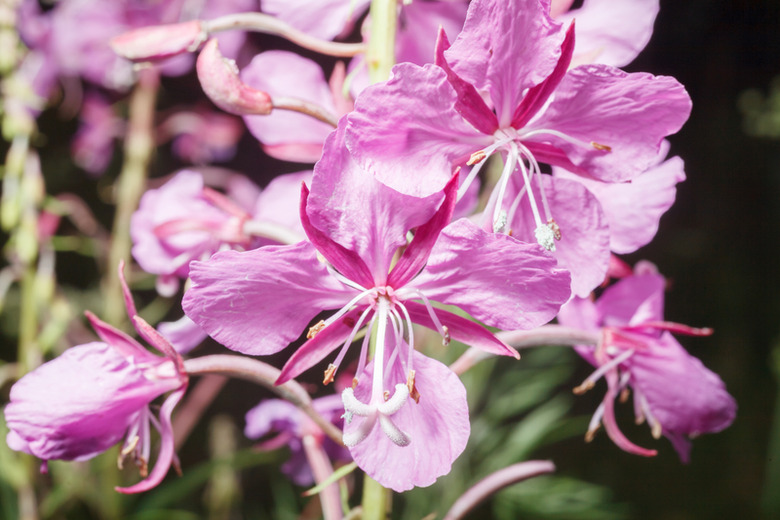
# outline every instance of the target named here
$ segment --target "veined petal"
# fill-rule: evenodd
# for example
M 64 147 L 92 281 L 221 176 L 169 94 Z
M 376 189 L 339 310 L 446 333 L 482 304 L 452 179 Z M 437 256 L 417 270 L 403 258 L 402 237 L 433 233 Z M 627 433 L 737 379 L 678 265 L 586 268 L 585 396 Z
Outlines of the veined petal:
M 252 355 L 267 355 L 280 351 L 299 336 L 311 319 L 322 310 L 341 308 L 354 294 L 354 289 L 347 289 L 328 273 L 325 266 L 317 259 L 315 250 L 308 241 L 289 246 L 269 246 L 245 252 L 226 251 L 218 253 L 207 262 L 194 262 L 191 267 L 192 286 L 185 294 L 182 305 L 187 315 L 218 341 L 233 350 Z
M 608 327 L 619 327 L 627 325 L 637 325 L 649 321 L 663 321 L 663 315 L 665 280 L 661 274 L 646 274 L 639 276 L 633 276 L 622 279 L 608 288 L 596 302 L 596 307 L 600 316 L 600 325 Z
M 420 290 L 428 297 L 439 302 L 458 306 L 475 318 L 489 325 L 508 330 L 529 329 L 546 323 L 555 317 L 560 307 L 570 297 L 570 274 L 564 270 L 557 268 L 555 259 L 543 252 L 540 246 L 521 242 L 502 234 L 487 233 L 464 218 L 451 224 L 442 231 L 425 268 L 409 285 Z
M 448 473 L 453 462 L 465 448 L 470 431 L 465 389 L 457 376 L 444 365 L 415 351 L 413 361 L 416 372 L 415 385 L 420 394 L 419 404 L 410 399 L 395 413 L 390 417 L 393 423 L 412 440 L 407 446 L 399 446 L 392 442 L 377 423 L 365 439 L 349 450 L 360 468 L 383 486 L 398 492 L 409 490 L 416 486 L 424 487 L 433 484 L 437 478 Z M 354 391 L 355 397 L 365 403 L 370 399 L 373 368 L 373 361 L 366 369 Z M 399 363 L 395 363 L 388 378 L 390 388 L 399 383 L 406 383 L 407 375 Z M 343 427 L 346 435 L 358 429 L 364 419 L 357 417 Z
M 85 314 L 96 333 L 103 341 L 115 349 L 124 356 L 128 358 L 148 356 L 153 356 L 143 346 L 130 336 L 101 320 L 90 311 L 85 311 Z
M 454 164 L 464 164 L 472 153 L 494 142 L 493 136 L 484 134 L 469 125 L 455 109 L 458 98 L 443 69 L 432 64 L 421 67 L 406 62 L 393 67 L 393 75 L 389 81 L 373 85 L 362 92 L 355 105 L 355 110 L 347 116 L 346 143 L 355 160 L 383 183 L 404 194 L 426 196 L 441 190 L 451 177 Z
M 527 125 L 523 131 L 551 129 L 583 142 L 609 147 L 611 151 L 571 143 L 545 133 L 530 138 L 529 142 L 548 142 L 565 151 L 571 161 L 586 170 L 591 177 L 608 182 L 619 182 L 631 179 L 647 169 L 655 163 L 662 140 L 667 136 L 678 131 L 690 114 L 691 100 L 683 86 L 673 78 L 642 73 L 629 73 L 604 65 L 590 65 L 575 68 L 566 75 L 556 90 L 554 98 L 545 111 Z
M 393 257 L 399 247 L 407 245 L 407 231 L 429 222 L 443 199 L 443 194 L 435 193 L 423 198 L 408 195 L 390 188 L 362 169 L 352 158 L 344 143 L 346 120 L 342 118 L 336 131 L 329 136 L 325 146 L 327 152 L 315 166 L 311 193 L 307 205 L 306 212 L 313 225 L 329 238 L 355 254 L 364 261 L 373 277 L 373 283 L 381 285 L 386 280 Z M 410 186 L 422 177 L 411 177 L 407 171 L 403 181 Z
M 610 230 L 607 226 L 606 219 L 599 203 L 593 195 L 578 182 L 565 179 L 557 179 L 547 175 L 540 175 L 551 214 L 561 231 L 561 239 L 555 242 L 555 250 L 552 254 L 558 261 L 559 266 L 568 270 L 571 274 L 572 292 L 578 296 L 585 297 L 604 280 L 609 265 L 610 249 Z M 519 240 L 531 242 L 535 240 L 534 230 L 536 226 L 528 197 L 524 195 L 513 218 L 509 224 L 513 236 Z M 538 186 L 538 179 L 532 179 L 532 191 L 536 201 L 540 200 L 541 196 Z M 513 192 L 507 194 L 507 200 L 511 200 L 519 192 L 521 183 L 513 182 Z
M 298 29 L 318 38 L 332 39 L 350 31 L 356 21 L 365 12 L 370 0 L 263 0 L 262 5 L 263 12 L 273 15 Z
M 519 105 L 525 90 L 540 83 L 551 74 L 558 60 L 564 35 L 561 26 L 548 16 L 549 6 L 539 0 L 478 0 L 471 2 L 463 30 L 445 55 L 448 61 L 459 75 L 478 89 L 488 91 L 502 128 L 510 125 L 515 108 Z

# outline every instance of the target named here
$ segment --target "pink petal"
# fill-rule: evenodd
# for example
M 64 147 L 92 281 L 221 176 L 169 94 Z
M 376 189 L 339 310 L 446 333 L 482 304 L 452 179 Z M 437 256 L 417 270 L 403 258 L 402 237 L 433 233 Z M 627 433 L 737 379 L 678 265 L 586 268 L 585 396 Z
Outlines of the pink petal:
M 542 175 L 543 185 L 552 216 L 561 231 L 561 240 L 555 242 L 555 250 L 552 254 L 558 261 L 558 265 L 571 273 L 571 289 L 575 295 L 585 297 L 604 280 L 609 265 L 610 249 L 610 231 L 599 203 L 593 195 L 579 183 L 565 179 L 555 179 L 547 175 Z M 512 230 L 512 236 L 522 241 L 535 242 L 534 230 L 536 227 L 528 198 L 525 194 L 513 219 L 509 224 Z M 532 189 L 536 202 L 541 200 L 537 179 L 532 180 Z M 513 191 L 509 192 L 506 200 L 512 200 L 520 188 L 517 182 Z
M 438 477 L 449 473 L 452 463 L 465 448 L 470 431 L 465 389 L 457 376 L 444 365 L 414 351 L 415 384 L 421 396 L 418 404 L 411 399 L 397 412 L 391 416 L 392 421 L 411 438 L 411 443 L 403 447 L 395 445 L 379 427 L 375 426 L 366 439 L 349 450 L 360 468 L 383 486 L 398 492 L 409 490 L 416 486 L 428 486 L 434 483 Z M 355 390 L 355 397 L 367 403 L 371 393 L 372 362 L 368 367 Z M 406 382 L 406 375 L 399 363 L 395 363 L 388 377 L 389 387 Z M 363 419 L 355 416 L 350 424 L 345 424 L 345 433 L 355 430 Z
M 536 135 L 531 140 L 549 142 L 562 149 L 575 164 L 587 170 L 589 176 L 603 181 L 618 182 L 631 179 L 654 164 L 663 138 L 678 131 L 690 114 L 691 102 L 686 90 L 674 78 L 640 73 L 631 74 L 603 65 L 591 65 L 574 68 L 562 80 L 549 107 L 523 131 L 551 129 L 582 141 L 583 145 L 568 143 L 554 136 Z M 611 151 L 595 149 L 590 143 L 610 147 Z
M 508 330 L 529 329 L 546 323 L 555 317 L 560 307 L 570 296 L 570 276 L 565 270 L 556 268 L 556 262 L 537 245 L 520 242 L 506 235 L 488 233 L 462 218 L 444 229 L 432 252 L 426 267 L 409 285 L 418 289 L 431 299 L 445 304 L 458 306 L 475 318 L 489 325 Z
M 441 190 L 451 177 L 454 163 L 464 164 L 472 153 L 492 143 L 494 137 L 480 133 L 466 122 L 455 109 L 458 98 L 442 68 L 429 64 L 422 68 L 415 65 L 402 63 L 393 67 L 393 75 L 389 81 L 371 86 L 362 92 L 355 105 L 355 110 L 347 116 L 346 143 L 356 161 L 383 183 L 404 194 L 426 196 Z
M 273 97 L 292 97 L 315 103 L 334 114 L 337 112 L 332 92 L 319 65 L 294 53 L 285 51 L 266 51 L 254 57 L 250 64 L 241 71 L 241 78 L 248 86 L 267 92 Z M 320 158 L 322 144 L 333 129 L 330 125 L 303 114 L 287 110 L 275 110 L 268 115 L 243 117 L 250 131 L 274 157 L 301 162 L 314 162 Z M 295 147 L 301 155 L 296 158 L 290 147 Z M 282 156 L 275 151 L 284 152 Z
M 246 252 L 225 251 L 214 255 L 208 262 L 193 262 L 191 269 L 192 287 L 185 294 L 182 305 L 187 315 L 218 341 L 233 350 L 252 355 L 267 355 L 280 351 L 299 336 L 314 316 L 324 309 L 336 309 L 348 302 L 353 290 L 347 290 L 331 276 L 317 258 L 315 249 L 307 241 L 290 246 L 269 246 Z
M 663 321 L 663 315 L 665 279 L 656 273 L 624 278 L 608 288 L 596 302 L 596 306 L 600 316 L 600 325 L 610 327 L 619 327 L 627 325 L 637 325 L 649 321 Z
M 515 109 L 519 105 L 525 90 L 542 82 L 553 70 L 560 54 L 560 47 L 564 36 L 560 25 L 550 18 L 545 7 L 539 0 L 480 0 L 471 2 L 463 30 L 445 55 L 448 61 L 459 75 L 480 90 L 487 90 L 492 101 L 501 127 L 509 126 Z
M 292 26 L 313 36 L 324 39 L 333 39 L 350 31 L 354 24 L 366 10 L 370 0 L 262 0 L 262 7 L 263 12 L 273 15 Z

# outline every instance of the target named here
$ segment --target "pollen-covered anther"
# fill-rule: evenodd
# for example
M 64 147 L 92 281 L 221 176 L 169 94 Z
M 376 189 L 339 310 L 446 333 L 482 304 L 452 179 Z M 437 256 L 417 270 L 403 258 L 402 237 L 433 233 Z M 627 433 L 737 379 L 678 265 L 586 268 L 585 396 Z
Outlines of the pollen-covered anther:
M 442 325 L 442 346 L 446 347 L 450 344 L 451 340 L 451 336 L 448 327 L 444 325 Z
M 148 461 L 144 458 L 139 456 L 136 460 L 136 463 L 139 469 L 139 474 L 142 478 L 146 478 L 148 475 Z
M 415 383 L 415 379 L 416 371 L 411 369 L 407 377 L 407 381 L 406 385 L 409 392 L 409 396 L 415 401 L 415 403 L 419 404 L 420 394 L 416 387 Z
M 134 451 L 141 437 L 135 435 L 121 450 L 117 457 L 117 466 L 119 470 L 123 469 L 124 461 L 125 457 L 130 453 Z
M 547 250 L 553 252 L 555 251 L 555 246 L 554 241 L 555 237 L 554 232 L 548 225 L 542 224 L 537 227 L 534 232 L 535 233 L 535 237 L 539 245 L 543 247 Z
M 655 440 L 660 439 L 663 431 L 662 426 L 659 422 L 656 421 L 652 426 L 651 430 L 651 434 Z
M 469 159 L 466 164 L 469 166 L 476 164 L 484 160 L 487 156 L 484 150 L 479 150 L 476 152 L 472 153 Z
M 548 218 L 547 223 L 548 227 L 552 230 L 553 234 L 555 240 L 560 241 L 562 237 L 560 226 L 557 223 L 553 218 Z
M 576 387 L 572 390 L 575 395 L 582 395 L 595 386 L 594 382 L 590 380 L 586 380 L 580 385 Z
M 326 324 L 324 320 L 320 320 L 320 321 L 311 327 L 309 329 L 307 333 L 307 339 L 311 339 L 315 337 L 319 332 L 325 328 Z
M 353 378 L 352 383 L 352 389 L 355 389 L 358 385 L 358 380 L 357 378 Z
M 390 392 L 387 390 L 386 389 L 383 393 L 383 397 L 384 401 L 388 401 L 390 397 Z
M 334 381 L 334 376 L 337 370 L 337 366 L 331 363 L 324 372 L 323 385 L 328 385 Z
M 610 146 L 602 144 L 595 142 L 591 142 L 591 146 L 596 149 L 600 151 L 612 152 L 612 149 Z
M 621 403 L 625 403 L 629 400 L 630 392 L 628 388 L 625 388 L 621 390 L 620 394 L 619 399 Z
M 600 426 L 601 425 L 597 425 L 593 428 L 588 430 L 585 435 L 585 442 L 589 443 L 592 442 Z

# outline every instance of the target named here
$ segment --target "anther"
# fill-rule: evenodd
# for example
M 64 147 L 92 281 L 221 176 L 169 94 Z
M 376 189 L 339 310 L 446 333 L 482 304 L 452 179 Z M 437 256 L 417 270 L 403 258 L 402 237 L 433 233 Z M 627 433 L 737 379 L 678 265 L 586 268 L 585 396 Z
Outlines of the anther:
M 415 378 L 416 370 L 410 370 L 407 379 L 406 385 L 409 391 L 409 395 L 415 402 L 419 404 L 420 395 L 418 390 L 416 388 L 415 382 Z
M 311 327 L 309 329 L 307 333 L 307 339 L 311 339 L 315 337 L 319 332 L 325 328 L 326 324 L 324 320 L 320 320 L 320 321 Z
M 621 403 L 625 403 L 628 401 L 630 393 L 628 388 L 625 388 L 621 390 L 620 394 L 619 399 Z
M 604 151 L 611 152 L 612 150 L 611 146 L 601 144 L 596 142 L 590 142 L 591 146 L 596 149 L 600 151 Z
M 555 236 L 554 231 L 547 225 L 541 225 L 536 228 L 534 232 L 537 242 L 543 247 L 547 250 L 553 252 L 555 251 L 555 246 L 554 242 Z
M 126 446 L 122 448 L 117 458 L 117 466 L 119 470 L 123 469 L 123 465 L 124 459 L 128 454 L 135 450 L 135 449 L 138 444 L 140 437 L 136 435 L 130 441 Z
M 323 386 L 333 382 L 335 373 L 337 369 L 337 366 L 331 363 L 324 372 Z
M 573 393 L 576 395 L 582 395 L 595 386 L 594 382 L 590 380 L 585 380 L 582 384 L 578 386 L 573 389 Z
M 358 379 L 357 378 L 353 378 L 352 384 L 352 388 L 353 390 L 357 387 L 358 383 Z
M 390 392 L 387 390 L 386 389 L 383 393 L 383 397 L 384 401 L 387 401 L 390 397 Z
M 485 159 L 487 155 L 484 150 L 479 150 L 473 153 L 472 153 L 469 159 L 466 164 L 469 166 L 479 163 Z
M 659 422 L 655 422 L 652 426 L 651 431 L 651 433 L 654 439 L 659 439 L 662 435 L 662 427 L 660 423 Z
M 597 425 L 596 427 L 587 431 L 585 435 L 585 442 L 589 443 L 592 442 L 600 426 L 601 425 Z
M 560 241 L 562 237 L 561 231 L 559 226 L 556 221 L 552 218 L 548 218 L 547 223 L 548 226 L 553 232 L 554 239 Z
M 451 340 L 451 336 L 449 330 L 447 326 L 442 325 L 442 346 L 446 347 L 450 344 Z
M 507 222 L 507 214 L 505 210 L 501 209 L 498 214 L 493 224 L 493 229 L 494 233 L 501 233 L 505 230 Z

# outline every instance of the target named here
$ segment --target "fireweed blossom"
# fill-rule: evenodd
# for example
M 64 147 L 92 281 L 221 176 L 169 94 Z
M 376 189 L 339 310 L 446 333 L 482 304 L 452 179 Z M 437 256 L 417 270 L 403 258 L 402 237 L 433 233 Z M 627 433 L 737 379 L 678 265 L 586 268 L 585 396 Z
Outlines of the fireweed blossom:
M 736 404 L 719 377 L 708 369 L 697 359 L 689 355 L 671 334 L 709 335 L 712 329 L 699 329 L 663 320 L 663 304 L 665 280 L 651 264 L 639 264 L 633 276 L 624 278 L 605 290 L 601 297 L 594 302 L 588 299 L 575 298 L 561 309 L 558 319 L 562 324 L 600 332 L 601 338 L 597 346 L 576 346 L 575 350 L 598 369 L 574 390 L 579 394 L 593 387 L 598 379 L 605 377 L 609 390 L 592 418 L 586 439 L 592 437 L 602 422 L 609 437 L 621 448 L 628 452 L 645 456 L 655 455 L 656 451 L 639 447 L 626 438 L 620 430 L 615 419 L 614 402 L 617 397 L 627 399 L 629 387 L 633 392 L 633 401 L 637 424 L 646 421 L 654 437 L 667 436 L 684 463 L 690 460 L 691 439 L 701 434 L 721 431 L 732 423 L 736 414 Z
M 355 110 L 348 116 L 347 145 L 357 161 L 389 186 L 402 190 L 411 187 L 398 181 L 402 171 L 430 171 L 414 186 L 416 195 L 425 195 L 442 188 L 448 177 L 442 173 L 462 164 L 475 164 L 460 190 L 465 190 L 490 155 L 499 152 L 506 158 L 503 173 L 491 197 L 495 200 L 492 225 L 495 231 L 506 231 L 506 210 L 513 202 L 505 198 L 507 184 L 514 171 L 520 171 L 534 215 L 536 240 L 550 251 L 560 231 L 543 195 L 538 203 L 530 190 L 532 178 L 541 179 L 540 162 L 562 167 L 574 173 L 606 182 L 622 182 L 633 178 L 653 164 L 662 138 L 680 129 L 690 112 L 690 98 L 682 86 L 673 78 L 640 73 L 630 74 L 601 63 L 569 69 L 575 45 L 573 24 L 566 30 L 548 16 L 549 5 L 538 0 L 478 0 L 471 3 L 463 30 L 451 47 L 444 32 L 440 32 L 434 65 L 397 64 L 389 81 L 367 88 L 357 101 Z
M 121 469 L 123 459 L 132 454 L 144 480 L 132 486 L 116 490 L 125 493 L 135 493 L 149 490 L 160 483 L 175 460 L 171 413 L 187 389 L 188 379 L 181 358 L 166 339 L 138 316 L 120 267 L 120 274 L 128 313 L 138 334 L 162 353 L 162 357 L 151 353 L 134 339 L 87 312 L 87 316 L 101 340 L 70 348 L 57 358 L 42 365 L 22 378 L 11 388 L 10 402 L 4 410 L 8 428 L 7 443 L 13 449 L 31 454 L 43 460 L 86 460 L 104 451 L 125 438 L 118 463 Z M 160 432 L 161 446 L 154 469 L 148 473 L 152 426 Z M 155 417 L 148 406 L 155 398 L 171 392 L 160 408 L 159 417 Z
M 382 485 L 398 491 L 429 485 L 446 472 L 465 446 L 469 430 L 465 389 L 455 374 L 439 362 L 414 351 L 413 322 L 438 331 L 446 344 L 451 338 L 498 355 L 518 355 L 484 327 L 454 313 L 431 305 L 431 300 L 458 307 L 485 324 L 506 329 L 528 329 L 550 321 L 569 295 L 569 277 L 539 246 L 522 243 L 510 237 L 485 232 L 464 219 L 449 224 L 455 202 L 457 175 L 441 191 L 422 198 L 402 194 L 379 182 L 356 165 L 343 145 L 344 120 L 326 142 L 323 158 L 316 164 L 311 192 L 303 186 L 300 217 L 309 240 L 290 246 L 269 246 L 246 252 L 220 251 L 207 262 L 193 262 L 190 273 L 193 284 L 182 301 L 186 314 L 226 347 L 251 355 L 276 353 L 295 340 L 310 321 L 323 310 L 336 311 L 309 329 L 308 339 L 288 360 L 277 383 L 282 383 L 307 370 L 340 346 L 340 352 L 325 372 L 324 383 L 331 382 L 359 330 L 367 326 L 356 371 L 356 387 L 344 390 L 345 424 L 344 441 L 358 465 Z M 368 360 L 369 336 L 377 337 L 372 361 Z M 415 237 L 406 242 L 411 229 Z

